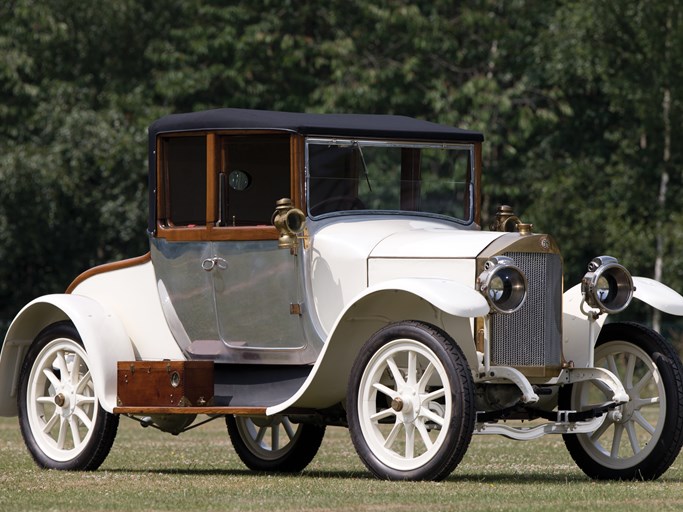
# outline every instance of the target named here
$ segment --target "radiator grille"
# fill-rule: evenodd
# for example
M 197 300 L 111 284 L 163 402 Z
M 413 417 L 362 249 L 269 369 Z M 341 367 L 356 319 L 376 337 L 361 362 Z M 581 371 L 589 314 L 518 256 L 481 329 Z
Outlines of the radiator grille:
M 526 275 L 528 282 L 528 294 L 525 304 L 517 312 L 510 314 L 496 314 L 492 316 L 491 349 L 491 361 L 492 365 L 537 367 L 542 366 L 559 366 L 561 362 L 561 318 L 562 296 L 562 272 L 560 255 L 554 254 L 526 253 L 510 252 L 503 255 L 511 258 Z

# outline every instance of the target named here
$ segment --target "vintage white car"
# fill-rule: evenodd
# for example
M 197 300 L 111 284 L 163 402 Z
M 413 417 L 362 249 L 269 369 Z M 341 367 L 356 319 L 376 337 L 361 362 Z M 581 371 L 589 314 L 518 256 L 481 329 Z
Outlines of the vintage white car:
M 121 415 L 176 435 L 204 421 L 224 417 L 235 450 L 247 467 L 261 471 L 300 471 L 315 457 L 327 425 L 347 426 L 359 457 L 376 477 L 400 480 L 444 479 L 462 460 L 473 434 L 497 434 L 524 441 L 560 433 L 576 463 L 589 477 L 603 479 L 655 479 L 672 465 L 683 444 L 683 368 L 675 349 L 656 332 L 634 323 L 605 323 L 607 316 L 624 310 L 634 297 L 670 314 L 683 315 L 683 297 L 663 284 L 630 274 L 613 256 L 595 256 L 580 284 L 564 289 L 562 255 L 553 237 L 535 232 L 506 206 L 500 206 L 490 231 L 481 230 L 482 134 L 400 116 L 307 114 L 231 109 L 221 109 L 162 117 L 149 128 L 149 254 L 91 269 L 77 277 L 65 293 L 40 297 L 23 307 L 10 326 L 0 354 L 0 415 L 18 416 L 25 443 L 39 467 L 92 471 L 104 461 L 114 441 Z

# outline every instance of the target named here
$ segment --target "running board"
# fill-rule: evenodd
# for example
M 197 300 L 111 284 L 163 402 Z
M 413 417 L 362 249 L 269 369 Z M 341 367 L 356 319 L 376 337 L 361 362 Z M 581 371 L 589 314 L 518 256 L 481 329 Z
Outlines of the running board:
M 190 406 L 184 407 L 135 406 L 123 406 L 113 408 L 113 414 L 132 415 L 137 415 L 141 414 L 150 415 L 187 414 L 227 415 L 266 416 L 266 407 L 194 407 Z
M 200 414 L 221 416 L 225 415 L 248 416 L 266 416 L 267 407 L 238 407 L 212 406 L 194 407 L 190 406 L 184 407 L 135 406 L 120 406 L 113 409 L 113 414 L 128 415 L 138 415 L 142 414 L 149 415 L 192 414 Z M 300 415 L 304 416 L 318 413 L 319 411 L 313 409 L 297 408 L 288 408 L 279 414 L 288 415 Z

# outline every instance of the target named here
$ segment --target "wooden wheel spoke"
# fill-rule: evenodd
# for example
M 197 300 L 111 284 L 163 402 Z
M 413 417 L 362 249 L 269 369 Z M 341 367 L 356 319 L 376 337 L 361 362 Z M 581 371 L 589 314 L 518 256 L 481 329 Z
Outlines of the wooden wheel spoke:
M 67 422 L 65 418 L 59 416 L 59 427 L 58 434 L 56 442 L 59 449 L 64 449 L 66 440 L 67 426 Z
M 407 376 L 406 383 L 410 386 L 414 386 L 417 382 L 417 354 L 413 351 L 409 351 L 407 355 L 408 355 L 408 363 Z
M 634 400 L 635 410 L 639 410 L 644 407 L 650 407 L 655 406 L 660 404 L 660 397 L 653 397 L 649 398 L 639 398 Z
M 72 415 L 68 420 L 69 430 L 70 430 L 74 448 L 79 447 L 82 442 L 78 425 L 76 418 Z
M 635 429 L 634 422 L 630 421 L 625 424 L 625 429 L 627 433 L 630 445 L 632 449 L 634 455 L 639 453 L 641 449 L 640 446 Z
M 389 397 L 393 399 L 399 396 L 399 394 L 397 391 L 390 388 L 385 385 L 378 382 L 372 384 L 372 387 L 378 391 Z
M 42 429 L 42 433 L 46 433 L 50 432 L 59 419 L 60 417 L 58 410 L 55 410 L 50 418 L 45 424 Z
M 388 357 L 386 361 L 387 365 L 389 368 L 392 376 L 397 386 L 401 386 L 407 384 L 403 377 L 396 363 L 392 357 Z
M 404 424 L 405 428 L 405 457 L 408 459 L 413 459 L 415 452 L 415 425 L 412 423 Z
M 606 418 L 605 418 L 600 427 L 593 432 L 590 436 L 591 440 L 595 442 L 596 441 L 613 425 L 613 422 L 612 422 Z
M 610 455 L 613 459 L 618 457 L 621 440 L 623 432 L 623 426 L 620 424 L 615 424 L 614 432 L 611 449 Z
M 289 439 L 292 440 L 296 434 L 296 430 L 291 422 L 288 417 L 284 416 L 282 420 L 282 425 Z
M 53 369 L 47 368 L 43 368 L 42 372 L 49 381 L 52 386 L 56 389 L 60 389 L 61 387 L 61 383 L 52 370 Z
M 392 408 L 388 408 L 383 410 L 382 410 L 370 416 L 371 421 L 375 423 L 376 423 L 385 418 L 396 415 L 396 410 L 395 412 Z
M 427 450 L 431 449 L 433 443 L 430 437 L 427 429 L 423 422 L 418 419 L 416 421 L 415 426 L 418 431 L 423 442 Z
M 636 363 L 636 358 L 634 354 L 629 354 L 627 360 L 626 368 L 625 369 L 625 373 L 624 386 L 626 390 L 633 388 L 633 380 Z
M 397 419 L 397 420 L 389 433 L 385 439 L 383 445 L 385 449 L 391 449 L 392 444 L 393 445 L 397 438 L 403 424 Z
M 88 431 L 92 429 L 93 425 L 92 420 L 81 408 L 77 406 L 74 410 L 74 415 L 77 416 L 84 426 Z
M 69 375 L 71 384 L 77 387 L 80 385 L 79 380 L 79 371 L 81 363 L 81 359 L 79 355 L 75 353 L 72 353 L 73 359 L 70 365 Z
M 262 443 L 266 433 L 267 433 L 267 428 L 265 427 L 260 427 L 257 432 L 257 434 L 255 438 L 254 439 L 256 443 L 260 444 Z
M 436 390 L 435 390 L 427 394 L 422 397 L 422 403 L 424 403 L 436 400 L 445 397 L 445 388 L 441 388 Z
M 274 450 L 278 450 L 280 447 L 280 438 L 279 427 L 276 423 L 275 425 L 271 426 L 271 449 Z
M 621 379 L 619 373 L 619 372 L 614 355 L 615 354 L 608 354 L 606 359 L 607 361 L 608 370 Z
M 420 416 L 424 417 L 440 426 L 444 426 L 445 419 L 434 412 L 423 406 L 420 410 Z
M 634 393 L 639 396 L 645 386 L 654 376 L 653 372 L 650 368 L 647 373 L 643 376 L 633 388 Z
M 633 420 L 652 436 L 655 432 L 655 427 L 648 422 L 645 418 L 640 412 L 636 411 L 632 416 Z
M 431 361 L 423 373 L 418 383 L 417 387 L 420 392 L 423 392 L 428 384 L 433 374 L 435 369 L 434 365 Z

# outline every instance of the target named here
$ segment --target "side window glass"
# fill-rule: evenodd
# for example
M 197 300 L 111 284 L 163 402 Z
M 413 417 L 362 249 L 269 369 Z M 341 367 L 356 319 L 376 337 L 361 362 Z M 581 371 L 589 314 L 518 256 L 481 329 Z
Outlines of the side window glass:
M 205 136 L 166 137 L 163 147 L 164 203 L 165 223 L 170 226 L 185 226 L 206 225 L 206 165 L 207 161 L 206 140 Z
M 219 171 L 222 176 L 219 180 L 219 212 L 225 212 L 221 225 L 234 226 L 247 226 L 270 225 L 276 201 L 284 197 L 290 197 L 290 145 L 288 136 L 261 136 L 226 136 L 222 138 L 221 164 Z
M 313 216 L 340 210 L 351 209 L 354 201 L 358 194 L 359 182 L 359 167 L 357 153 L 352 146 L 337 146 L 309 145 L 310 183 L 311 187 L 309 201 L 310 211 Z

